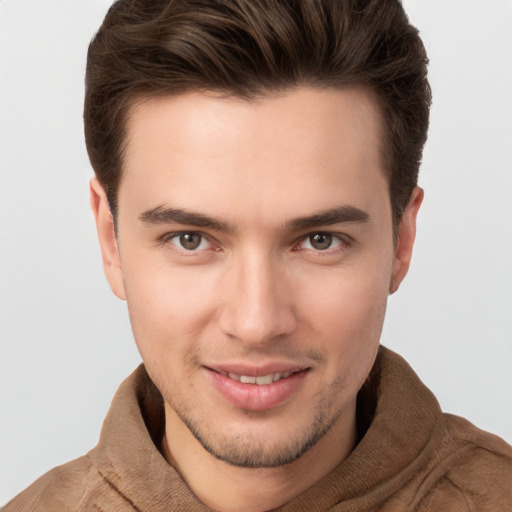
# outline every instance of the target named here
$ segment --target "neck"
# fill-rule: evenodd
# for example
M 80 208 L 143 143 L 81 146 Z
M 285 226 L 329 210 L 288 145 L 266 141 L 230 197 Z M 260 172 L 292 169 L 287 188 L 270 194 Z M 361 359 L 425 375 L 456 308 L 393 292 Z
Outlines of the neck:
M 216 458 L 205 450 L 167 404 L 165 405 L 166 427 L 162 445 L 162 451 L 167 461 L 178 471 L 197 497 L 204 503 L 215 510 L 225 512 L 261 512 L 270 510 L 290 501 L 311 487 L 341 463 L 352 452 L 356 439 L 355 403 L 322 438 L 301 457 L 288 465 L 276 468 L 246 468 L 233 466 Z

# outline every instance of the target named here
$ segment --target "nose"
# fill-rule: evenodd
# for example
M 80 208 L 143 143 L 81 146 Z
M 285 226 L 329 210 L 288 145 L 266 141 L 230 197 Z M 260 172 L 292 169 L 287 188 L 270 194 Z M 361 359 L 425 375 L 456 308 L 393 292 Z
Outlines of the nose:
M 239 340 L 246 346 L 255 347 L 269 343 L 290 334 L 295 330 L 297 323 L 292 291 L 289 286 L 287 272 L 269 256 L 251 254 L 246 257 L 240 257 L 236 263 L 230 267 L 223 283 L 224 295 L 219 321 L 221 330 L 229 337 Z

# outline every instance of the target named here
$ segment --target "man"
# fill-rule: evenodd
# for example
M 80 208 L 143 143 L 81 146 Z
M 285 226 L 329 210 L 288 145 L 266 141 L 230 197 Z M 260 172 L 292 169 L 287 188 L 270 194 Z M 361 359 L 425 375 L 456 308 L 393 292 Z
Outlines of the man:
M 154 2 L 118 1 L 110 10 L 89 51 L 85 116 L 87 147 L 97 177 L 90 185 L 106 276 L 116 296 L 127 300 L 136 342 L 145 364 L 121 386 L 106 421 L 99 445 L 86 456 L 49 473 L 8 505 L 5 510 L 272 510 L 506 510 L 510 508 L 511 452 L 505 443 L 458 418 L 442 415 L 435 399 L 400 357 L 378 346 L 388 294 L 397 290 L 408 269 L 423 192 L 415 184 L 427 127 L 430 98 L 424 48 L 397 1 L 319 2 Z

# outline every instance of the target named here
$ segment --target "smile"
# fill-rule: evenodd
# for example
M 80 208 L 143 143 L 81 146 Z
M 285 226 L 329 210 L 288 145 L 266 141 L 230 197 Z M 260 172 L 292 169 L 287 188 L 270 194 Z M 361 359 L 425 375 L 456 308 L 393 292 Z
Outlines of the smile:
M 270 373 L 266 375 L 260 376 L 256 376 L 240 375 L 235 373 L 227 372 L 220 372 L 225 376 L 229 377 L 231 379 L 245 384 L 268 385 L 290 376 L 295 372 L 288 371 L 290 372 L 278 373 Z
M 215 369 L 204 367 L 206 374 L 214 388 L 219 392 L 222 397 L 237 408 L 255 411 L 259 411 L 271 409 L 292 399 L 299 391 L 306 376 L 311 368 L 303 368 L 289 369 L 285 371 L 274 371 L 282 368 L 277 368 L 273 371 L 265 370 L 255 371 L 257 370 L 244 371 L 240 368 L 240 373 L 226 369 Z

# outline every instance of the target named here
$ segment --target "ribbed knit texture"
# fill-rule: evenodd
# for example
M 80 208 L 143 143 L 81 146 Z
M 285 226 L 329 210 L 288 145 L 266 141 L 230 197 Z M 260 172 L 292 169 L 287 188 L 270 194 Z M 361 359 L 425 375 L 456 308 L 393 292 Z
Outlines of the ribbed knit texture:
M 362 438 L 351 454 L 337 468 L 308 490 L 277 510 L 284 512 L 313 512 L 326 510 L 340 512 L 391 512 L 410 511 L 433 512 L 512 512 L 512 448 L 501 439 L 478 429 L 464 419 L 442 413 L 435 398 L 401 357 L 381 346 L 371 377 L 358 396 L 358 426 Z M 211 510 L 197 499 L 175 469 L 168 464 L 158 449 L 164 427 L 164 414 L 162 398 L 141 365 L 119 388 L 104 424 L 98 445 L 86 455 L 47 473 L 4 507 L 3 512 L 72 512 L 98 511 L 111 512 L 139 511 L 144 512 L 176 511 L 191 512 Z

